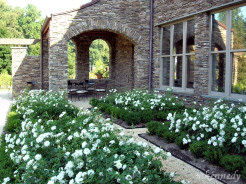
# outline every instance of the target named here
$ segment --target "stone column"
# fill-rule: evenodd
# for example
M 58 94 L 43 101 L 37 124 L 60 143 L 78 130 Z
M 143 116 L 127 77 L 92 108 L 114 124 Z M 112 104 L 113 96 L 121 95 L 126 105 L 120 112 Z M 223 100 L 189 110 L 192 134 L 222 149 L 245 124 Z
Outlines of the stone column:
M 12 56 L 12 93 L 14 97 L 21 91 L 19 90 L 20 86 L 19 86 L 22 82 L 19 78 L 17 74 L 19 69 L 27 54 L 27 47 L 13 47 L 11 48 Z
M 195 22 L 195 51 L 196 49 L 195 56 L 195 60 L 194 81 L 194 91 L 196 96 L 199 97 L 204 94 L 208 94 L 209 86 L 209 51 L 210 47 L 209 32 L 209 14 L 205 13 L 204 13 L 197 16 Z
M 12 75 L 14 81 L 14 77 L 18 69 L 25 58 L 27 54 L 27 47 L 13 47 L 11 48 L 12 56 Z
M 76 44 L 76 79 L 79 81 L 84 81 L 85 79 L 89 79 L 89 52 L 90 42 L 80 42 Z
M 57 42 L 56 43 L 51 40 L 51 42 L 49 52 L 49 90 L 56 90 L 54 91 L 61 90 L 67 90 L 67 68 L 68 63 L 67 48 L 67 44 L 65 41 L 61 41 Z

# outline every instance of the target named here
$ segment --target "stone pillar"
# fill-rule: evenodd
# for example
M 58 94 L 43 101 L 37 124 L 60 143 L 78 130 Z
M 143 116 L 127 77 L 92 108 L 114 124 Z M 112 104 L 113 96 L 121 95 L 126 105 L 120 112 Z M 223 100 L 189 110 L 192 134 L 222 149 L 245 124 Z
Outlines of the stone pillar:
M 84 81 L 85 79 L 89 79 L 89 52 L 90 42 L 80 42 L 76 44 L 76 79 L 79 81 Z
M 12 56 L 12 91 L 13 97 L 17 96 L 20 91 L 19 88 L 21 86 L 18 86 L 20 82 L 23 82 L 19 80 L 18 81 L 18 77 L 17 73 L 19 73 L 18 70 L 19 69 L 27 54 L 27 47 L 13 47 L 11 48 Z
M 27 54 L 27 47 L 13 47 L 11 48 L 12 56 L 12 75 L 14 81 L 14 77 L 18 69 L 25 58 Z
M 199 97 L 204 94 L 208 94 L 209 86 L 209 51 L 210 47 L 209 32 L 209 14 L 205 13 L 204 13 L 197 16 L 195 22 L 195 51 L 196 49 L 195 56 L 195 60 L 194 81 L 194 89 L 195 95 Z
M 49 52 L 49 90 L 59 91 L 60 90 L 67 90 L 67 68 L 68 63 L 67 46 L 67 42 L 63 41 L 56 42 L 52 40 L 51 41 Z

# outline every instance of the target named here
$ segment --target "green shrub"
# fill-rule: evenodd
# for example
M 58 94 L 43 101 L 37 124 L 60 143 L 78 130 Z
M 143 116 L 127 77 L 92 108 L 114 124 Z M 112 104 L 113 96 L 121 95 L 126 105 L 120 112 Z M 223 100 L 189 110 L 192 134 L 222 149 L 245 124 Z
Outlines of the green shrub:
M 21 128 L 21 116 L 16 112 L 10 112 L 8 115 L 7 119 L 7 123 L 5 127 L 5 131 L 10 132 L 18 132 Z
M 246 180 L 246 166 L 244 166 L 242 171 L 241 172 L 242 178 Z
M 155 114 L 155 116 L 156 120 L 161 121 L 165 121 L 167 116 L 167 113 L 162 111 L 157 111 Z
M 1 74 L 0 75 L 0 88 L 2 88 L 6 89 L 11 87 L 12 85 L 12 76 L 7 73 L 7 71 L 5 71 Z
M 227 171 L 232 172 L 239 170 L 237 171 L 239 171 L 243 170 L 243 166 L 245 166 L 245 161 L 243 157 L 242 156 L 234 155 L 226 155 L 221 158 L 220 163 Z
M 111 115 L 116 118 L 119 119 L 121 116 L 121 109 L 117 107 L 112 107 L 111 110 Z
M 219 164 L 220 160 L 223 156 L 223 152 L 220 148 L 216 148 L 212 146 L 209 146 L 205 152 L 204 153 L 205 158 L 212 163 L 217 164 Z
M 14 165 L 8 154 L 5 153 L 5 148 L 6 144 L 5 142 L 4 135 L 1 136 L 0 151 L 0 181 L 2 181 L 5 176 L 13 176 L 14 170 L 15 172 L 15 167 L 13 167 Z
M 165 134 L 165 133 L 169 132 L 169 127 L 160 122 L 159 125 L 159 126 L 156 132 L 157 136 L 158 136 L 163 138 Z
M 124 115 L 124 120 L 130 125 L 136 125 L 140 123 L 141 121 L 141 116 L 140 118 L 139 113 L 135 112 L 129 112 Z
M 152 135 L 156 134 L 156 130 L 158 129 L 159 123 L 160 122 L 155 121 L 151 121 L 147 123 L 146 126 L 150 134 Z
M 176 137 L 175 142 L 181 149 L 187 149 L 189 146 L 189 144 L 183 144 L 183 138 L 186 138 L 186 135 L 185 134 L 181 134 L 181 135 Z
M 171 143 L 175 142 L 176 136 L 176 134 L 172 132 L 168 131 L 169 132 L 166 132 L 163 136 L 166 141 L 170 143 Z
M 196 158 L 204 157 L 203 156 L 204 151 L 205 153 L 206 147 L 206 143 L 204 142 L 193 142 L 189 147 L 190 151 L 193 153 Z
M 143 111 L 138 114 L 140 114 L 142 123 L 146 123 L 154 119 L 154 115 L 153 112 L 149 111 Z
M 90 101 L 90 105 L 93 107 L 96 107 L 98 105 L 99 101 L 98 99 L 94 98 L 93 97 Z

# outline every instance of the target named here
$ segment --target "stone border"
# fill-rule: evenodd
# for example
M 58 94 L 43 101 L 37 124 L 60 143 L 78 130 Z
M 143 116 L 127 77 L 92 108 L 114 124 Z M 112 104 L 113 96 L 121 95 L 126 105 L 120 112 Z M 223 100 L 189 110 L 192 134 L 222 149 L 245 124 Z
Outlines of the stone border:
M 216 166 L 212 164 L 205 160 L 206 159 L 200 158 L 198 159 L 193 156 L 191 152 L 186 150 L 182 150 L 174 143 L 169 143 L 155 135 L 149 135 L 148 133 L 144 133 L 142 134 L 138 134 L 139 136 L 140 137 L 153 144 L 172 154 L 173 156 L 198 169 L 208 176 L 212 176 L 214 174 L 219 175 L 223 177 L 225 176 L 228 177 L 233 177 L 233 174 L 231 174 L 223 169 L 222 167 Z M 226 184 L 230 184 L 232 183 L 239 184 L 243 184 L 245 183 L 241 178 L 236 182 L 230 179 L 218 178 L 214 177 L 214 178 L 219 181 Z

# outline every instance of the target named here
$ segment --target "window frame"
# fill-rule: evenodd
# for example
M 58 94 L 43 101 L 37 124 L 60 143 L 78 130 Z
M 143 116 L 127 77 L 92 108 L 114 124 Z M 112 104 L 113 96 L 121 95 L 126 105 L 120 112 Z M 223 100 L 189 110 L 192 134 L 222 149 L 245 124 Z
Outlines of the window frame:
M 210 37 L 209 59 L 209 95 L 222 98 L 236 99 L 240 99 L 244 101 L 246 100 L 246 95 L 242 94 L 240 94 L 232 93 L 232 71 L 233 63 L 232 54 L 235 53 L 242 52 L 246 52 L 246 48 L 244 49 L 235 49 L 235 50 L 231 48 L 231 44 L 232 38 L 231 40 L 232 34 L 231 35 L 232 25 L 232 13 L 233 9 L 238 8 L 244 6 L 244 5 L 241 6 L 233 7 L 225 9 L 224 12 L 226 12 L 226 49 L 222 51 L 212 51 L 212 45 L 213 39 L 212 41 L 213 33 L 213 23 L 214 17 L 216 13 L 223 12 L 223 10 L 218 11 L 216 12 L 212 12 L 210 15 L 209 33 L 210 33 L 209 37 Z M 212 55 L 215 54 L 221 54 L 219 53 L 224 53 L 226 58 L 225 59 L 225 75 L 224 92 L 220 92 L 212 91 L 212 86 L 213 82 L 212 75 L 212 65 L 213 59 Z
M 179 92 L 193 94 L 194 92 L 194 85 L 193 88 L 188 88 L 187 85 L 187 68 L 188 63 L 187 60 L 187 56 L 191 56 L 194 55 L 195 57 L 195 52 L 193 52 L 187 53 L 187 37 L 188 21 L 191 20 L 195 20 L 194 18 L 190 18 L 182 21 L 176 22 L 172 22 L 174 23 L 166 25 L 159 27 L 161 28 L 160 41 L 161 41 L 160 48 L 160 78 L 159 85 L 161 90 L 165 90 L 171 87 L 172 88 L 174 92 Z M 175 54 L 173 53 L 174 43 L 174 25 L 182 22 L 183 26 L 183 31 L 182 39 L 183 37 L 182 50 L 182 54 Z M 174 57 L 182 56 L 182 86 L 180 87 L 175 87 L 174 84 L 174 76 L 175 64 Z M 165 26 L 170 28 L 170 54 L 168 55 L 163 55 L 163 52 L 162 54 L 164 44 L 163 42 L 164 30 Z M 167 58 L 168 56 L 170 61 L 169 78 L 169 85 L 163 85 L 163 58 Z

